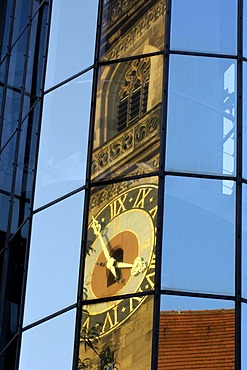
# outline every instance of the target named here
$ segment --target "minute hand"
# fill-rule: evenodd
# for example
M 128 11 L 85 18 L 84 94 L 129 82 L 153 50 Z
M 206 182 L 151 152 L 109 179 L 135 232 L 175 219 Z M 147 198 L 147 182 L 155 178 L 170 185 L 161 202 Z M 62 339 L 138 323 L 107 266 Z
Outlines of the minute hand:
M 116 265 L 117 268 L 132 268 L 134 265 L 130 263 L 121 262 L 117 262 Z
M 116 270 L 114 265 L 115 263 L 115 259 L 112 257 L 111 257 L 103 238 L 101 234 L 101 226 L 99 222 L 93 217 L 92 216 L 93 221 L 92 223 L 92 227 L 94 231 L 94 234 L 99 237 L 99 238 L 104 255 L 106 259 L 106 266 L 112 273 L 115 277 L 117 277 Z

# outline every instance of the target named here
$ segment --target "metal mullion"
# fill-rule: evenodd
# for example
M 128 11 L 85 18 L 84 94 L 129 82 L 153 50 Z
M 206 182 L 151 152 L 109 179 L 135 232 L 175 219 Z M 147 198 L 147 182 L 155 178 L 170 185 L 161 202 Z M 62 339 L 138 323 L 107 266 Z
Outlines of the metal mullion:
M 160 314 L 161 292 L 162 251 L 162 247 L 164 216 L 164 207 L 165 185 L 165 174 L 164 170 L 165 166 L 166 141 L 167 127 L 168 95 L 169 69 L 170 44 L 171 16 L 171 0 L 167 0 L 166 6 L 165 29 L 165 47 L 163 61 L 163 79 L 162 102 L 161 125 L 160 129 L 161 133 L 160 138 L 160 156 L 158 189 L 158 206 L 156 254 L 155 292 L 154 301 L 153 324 L 152 349 L 151 370 L 157 370 L 159 350 L 159 332 Z
M 92 90 L 92 95 L 90 118 L 89 125 L 90 123 L 89 132 L 88 145 L 87 160 L 86 177 L 85 194 L 82 229 L 81 250 L 80 259 L 79 276 L 77 298 L 77 302 L 76 323 L 75 327 L 74 348 L 74 352 L 72 370 L 78 370 L 78 364 L 80 345 L 80 335 L 81 327 L 82 309 L 83 305 L 82 301 L 83 297 L 84 268 L 85 266 L 86 250 L 85 246 L 87 241 L 87 236 L 88 218 L 90 203 L 91 175 L 91 166 L 93 150 L 94 129 L 95 121 L 96 104 L 99 66 L 100 37 L 101 33 L 101 28 L 103 9 L 103 0 L 99 0 L 98 5 L 97 25 L 96 32 L 95 54 L 94 57 L 94 68 Z
M 241 285 L 242 281 L 242 260 L 241 262 L 242 255 L 241 251 L 242 247 L 242 176 L 242 106 L 242 99 L 243 83 L 242 79 L 243 75 L 243 60 L 242 56 L 243 50 L 243 0 L 238 0 L 238 17 L 237 48 L 238 52 L 237 69 L 237 171 L 236 194 L 236 228 L 235 243 L 236 241 L 235 250 L 235 300 L 235 369 L 241 369 L 241 297 L 242 289 Z

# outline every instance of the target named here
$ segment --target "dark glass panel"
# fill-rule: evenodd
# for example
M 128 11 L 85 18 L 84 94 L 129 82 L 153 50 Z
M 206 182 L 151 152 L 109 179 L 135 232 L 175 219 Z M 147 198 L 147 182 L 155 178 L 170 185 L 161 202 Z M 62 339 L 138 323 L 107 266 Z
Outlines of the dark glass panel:
M 27 74 L 25 90 L 30 93 L 34 96 L 40 96 L 42 91 L 41 87 L 43 82 L 44 72 L 44 59 L 46 43 L 47 33 L 48 4 L 44 4 L 43 5 L 32 21 L 31 34 L 30 44 L 29 49 L 29 55 L 27 67 Z
M 29 222 L 27 222 L 16 235 L 12 238 L 4 252 L 4 264 L 3 268 L 6 273 L 5 279 L 6 285 L 2 294 L 4 300 L 2 305 L 3 313 L 2 311 L 3 318 L 1 330 L 1 348 L 3 348 L 17 332 L 19 323 L 20 307 L 22 297 L 24 269 L 26 254 L 27 241 L 29 230 Z
M 237 50 L 237 1 L 215 0 L 173 0 L 172 4 L 171 41 L 171 48 L 180 50 L 204 52 L 210 53 L 231 54 L 236 54 Z
M 18 125 L 19 112 L 20 108 L 21 93 L 18 90 L 18 92 L 11 89 L 7 89 L 7 93 L 6 97 L 4 115 L 1 143 L 1 147 L 3 147 L 9 139 L 16 129 Z
M 142 296 L 144 297 L 134 297 L 117 301 L 88 305 L 83 307 L 82 324 L 80 336 L 80 349 L 79 364 L 83 370 L 83 365 L 92 366 L 88 368 L 103 370 L 116 368 L 121 368 L 121 370 L 138 369 L 151 369 L 151 363 L 152 340 L 153 322 L 153 297 Z M 90 339 L 92 344 L 91 349 L 89 345 Z
M 96 110 L 94 132 L 94 148 L 92 168 L 92 179 L 108 178 L 153 172 L 157 171 L 159 163 L 160 137 L 160 121 L 162 92 L 163 56 L 154 56 L 156 57 L 143 58 L 121 63 L 108 65 L 100 68 L 97 92 Z
M 76 304 L 81 241 L 82 218 L 84 199 L 84 192 L 80 192 L 42 211 L 35 214 L 33 218 L 27 283 L 27 287 L 25 303 L 24 324 L 27 325 L 72 304 Z
M 0 154 L 0 189 L 10 193 L 11 192 L 12 184 L 12 179 L 14 167 L 14 163 L 16 151 L 16 145 L 17 135 L 15 132 L 15 134 Z
M 5 245 L 6 239 L 6 235 L 8 226 L 8 222 L 10 203 L 10 195 L 2 194 L 4 193 L 0 192 L 0 215 L 1 213 L 0 222 L 0 251 L 2 251 L 2 249 Z
M 179 370 L 190 369 L 222 369 L 235 370 L 235 317 L 234 302 L 216 300 L 171 296 L 162 296 L 160 310 L 159 341 L 158 370 L 173 369 Z
M 19 370 L 43 369 L 50 370 L 72 369 L 72 364 L 74 344 L 75 318 L 76 314 L 75 310 L 72 310 L 51 320 L 45 322 L 41 324 L 23 332 L 20 359 Z M 42 351 L 45 355 L 40 355 Z
M 234 295 L 235 264 L 235 182 L 223 180 L 214 180 L 179 177 L 166 177 L 165 202 L 162 262 L 162 288 L 173 290 L 191 291 Z
M 23 83 L 24 65 L 26 56 L 26 44 L 27 40 L 28 30 L 26 30 L 22 35 L 16 44 L 11 51 L 8 80 L 8 85 L 13 86 L 11 87 L 21 88 L 21 87 Z
M 35 197 L 35 208 L 39 207 L 46 203 L 55 199 L 85 184 L 85 178 L 88 140 L 89 122 L 90 107 L 92 80 L 92 71 L 91 71 L 69 82 L 63 86 L 51 92 L 45 96 L 43 111 L 39 157 L 37 173 Z
M 8 346 L 5 350 L 0 357 L 0 368 L 3 369 L 15 369 L 16 362 L 16 358 L 17 342 L 18 338 L 15 338 Z
M 141 0 L 129 0 L 125 1 L 111 0 L 113 1 L 104 0 L 103 5 L 103 10 L 101 34 L 100 47 L 100 58 L 108 60 L 137 55 L 145 54 L 159 51 L 164 49 L 164 19 L 166 8 L 166 0 L 147 0 L 144 2 Z
M 27 23 L 29 14 L 30 12 L 30 5 L 32 1 L 33 0 L 18 0 L 17 2 L 16 0 L 15 15 L 14 26 L 12 40 L 12 44 L 14 43 L 19 36 L 22 30 L 23 30 Z
M 5 81 L 5 73 L 7 61 L 7 57 L 0 65 L 0 82 L 2 86 L 3 86 L 3 85 Z
M 110 185 L 105 187 L 92 188 L 88 229 L 87 252 L 85 264 L 84 283 L 87 293 L 87 298 L 91 299 L 138 292 L 154 290 L 156 246 L 156 234 L 158 199 L 157 178 L 150 178 L 140 181 L 132 181 Z
M 13 0 L 2 0 L 0 4 L 0 61 L 4 57 L 8 50 L 9 41 L 10 29 L 10 28 L 12 21 L 11 13 L 13 8 Z
M 173 55 L 170 60 L 169 92 L 166 161 L 166 170 L 173 171 L 226 175 L 235 175 L 236 149 L 236 62 L 232 60 L 201 57 L 178 56 Z

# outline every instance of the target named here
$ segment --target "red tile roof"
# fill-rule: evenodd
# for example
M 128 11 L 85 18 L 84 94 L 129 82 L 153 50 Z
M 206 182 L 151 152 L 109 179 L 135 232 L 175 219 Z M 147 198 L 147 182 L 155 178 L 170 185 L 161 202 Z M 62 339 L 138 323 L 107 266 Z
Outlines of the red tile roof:
M 212 369 L 216 370 L 221 369 L 229 370 L 234 369 L 234 352 L 235 342 L 234 335 L 235 331 L 234 318 L 234 309 L 220 309 L 218 310 L 184 311 L 179 312 L 171 311 L 162 311 L 160 319 L 159 348 L 159 353 L 158 370 L 173 370 Z

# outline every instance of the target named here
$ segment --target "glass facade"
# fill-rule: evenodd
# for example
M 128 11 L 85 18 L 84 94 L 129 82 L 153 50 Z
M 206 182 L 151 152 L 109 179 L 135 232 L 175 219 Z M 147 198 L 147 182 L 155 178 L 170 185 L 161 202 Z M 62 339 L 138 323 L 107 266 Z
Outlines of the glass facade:
M 0 307 L 0 368 L 4 370 L 79 370 L 148 369 L 152 370 L 196 368 L 245 370 L 246 365 L 247 285 L 246 220 L 247 216 L 246 101 L 247 56 L 246 37 L 247 0 L 93 0 L 89 2 L 58 0 L 0 0 L 0 272 L 1 284 Z

